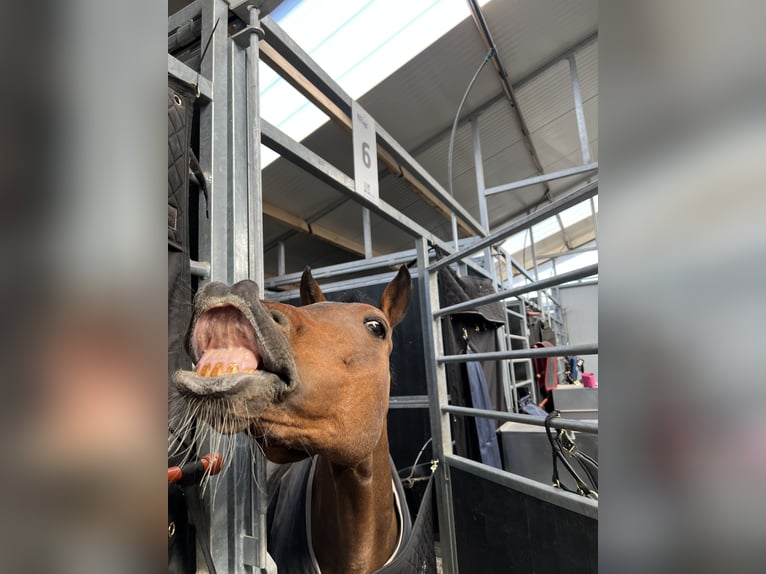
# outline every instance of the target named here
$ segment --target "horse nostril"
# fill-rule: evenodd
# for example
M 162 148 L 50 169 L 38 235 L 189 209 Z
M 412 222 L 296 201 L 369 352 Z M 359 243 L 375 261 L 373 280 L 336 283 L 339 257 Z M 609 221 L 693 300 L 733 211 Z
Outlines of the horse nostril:
M 271 314 L 272 319 L 280 326 L 286 328 L 288 327 L 288 321 L 285 315 L 277 311 L 272 311 Z

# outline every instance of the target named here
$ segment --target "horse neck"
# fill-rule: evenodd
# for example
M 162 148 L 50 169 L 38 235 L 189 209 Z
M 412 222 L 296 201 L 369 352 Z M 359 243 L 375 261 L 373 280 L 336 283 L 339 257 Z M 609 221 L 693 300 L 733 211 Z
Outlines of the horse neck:
M 392 495 L 390 457 L 385 423 L 382 435 L 372 454 L 358 465 L 352 467 L 338 466 L 320 455 L 316 463 L 312 494 L 312 543 L 322 574 L 346 573 L 367 574 L 382 566 L 394 551 L 398 535 L 397 517 Z

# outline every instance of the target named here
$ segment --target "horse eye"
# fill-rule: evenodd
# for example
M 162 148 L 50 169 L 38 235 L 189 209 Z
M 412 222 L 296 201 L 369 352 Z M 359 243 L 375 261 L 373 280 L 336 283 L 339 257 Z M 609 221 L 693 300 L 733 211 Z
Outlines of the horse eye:
M 385 325 L 381 321 L 373 319 L 369 319 L 365 321 L 365 324 L 371 333 L 375 336 L 381 338 L 385 338 L 386 332 Z

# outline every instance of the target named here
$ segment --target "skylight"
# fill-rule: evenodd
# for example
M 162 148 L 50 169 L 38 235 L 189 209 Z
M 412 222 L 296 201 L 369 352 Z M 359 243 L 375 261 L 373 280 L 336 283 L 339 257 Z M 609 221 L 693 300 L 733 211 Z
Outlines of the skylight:
M 590 200 L 586 200 L 560 212 L 561 222 L 567 228 L 583 220 L 591 218 L 591 211 Z M 518 258 L 520 252 L 530 247 L 531 240 L 529 230 L 515 234 L 503 242 L 503 248 L 514 257 Z M 532 234 L 536 243 L 545 238 L 560 232 L 560 227 L 556 217 L 552 216 L 533 226 Z M 578 261 L 589 261 L 570 268 L 568 262 L 565 266 L 567 271 L 591 263 L 590 258 L 585 258 Z M 594 208 L 598 214 L 598 196 L 594 196 Z M 565 270 L 557 264 L 557 271 L 561 274 Z M 528 256 L 526 263 L 531 266 L 531 262 Z
M 394 72 L 471 14 L 466 0 L 346 0 L 341 4 L 335 0 L 286 0 L 270 15 L 300 47 L 353 98 L 357 99 Z M 299 142 L 328 120 L 327 116 L 312 104 L 265 64 L 260 62 L 261 105 L 261 116 Z M 266 148 L 262 148 L 262 168 L 276 159 L 277 154 Z M 481 6 L 490 0 L 479 0 Z

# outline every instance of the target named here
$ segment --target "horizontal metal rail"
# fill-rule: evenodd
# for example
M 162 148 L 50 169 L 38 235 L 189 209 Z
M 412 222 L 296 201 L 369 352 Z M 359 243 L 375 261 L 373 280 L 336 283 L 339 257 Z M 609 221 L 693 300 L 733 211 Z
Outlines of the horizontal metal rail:
M 528 228 L 552 216 L 597 194 L 598 190 L 598 181 L 589 184 L 548 205 L 481 239 L 466 249 L 448 256 L 431 264 L 428 270 L 432 272 L 456 262 L 497 243 L 518 232 Z
M 439 363 L 458 363 L 476 361 L 489 361 L 509 359 L 553 357 L 560 356 L 589 355 L 594 355 L 598 354 L 598 344 L 582 344 L 580 345 L 546 347 L 509 351 L 505 351 L 451 355 L 442 356 L 437 359 Z
M 213 89 L 212 82 L 173 56 L 168 53 L 168 74 L 192 88 L 199 90 L 200 95 L 212 102 L 213 94 Z
M 211 267 L 209 262 L 202 262 L 191 260 L 190 263 L 190 270 L 192 275 L 200 277 L 206 278 L 210 277 Z
M 484 193 L 488 196 L 500 193 L 530 186 L 571 176 L 598 170 L 598 162 L 583 165 L 533 177 L 518 181 L 497 186 L 486 189 Z
M 441 408 L 443 412 L 460 415 L 494 419 L 506 422 L 511 422 L 541 427 L 545 426 L 545 417 L 541 416 L 521 414 L 449 405 Z M 592 434 L 598 434 L 599 427 L 597 421 L 578 420 L 556 417 L 551 420 L 551 428 L 574 431 Z
M 481 305 L 509 298 L 528 293 L 533 291 L 537 291 L 571 281 L 594 275 L 598 272 L 598 263 L 565 273 L 507 290 L 495 293 L 457 304 L 442 308 L 434 312 L 434 317 L 446 315 L 460 311 L 474 308 Z
M 429 399 L 428 395 L 411 395 L 409 396 L 392 396 L 389 400 L 389 408 L 407 409 L 418 408 L 429 408 Z
M 444 460 L 451 468 L 456 468 L 513 490 L 596 520 L 598 519 L 598 501 L 565 491 L 543 483 L 458 456 L 454 455 L 445 455 Z
M 168 17 L 168 33 L 172 32 L 178 28 L 196 19 L 200 18 L 202 10 L 203 0 L 195 0 Z
M 396 271 L 391 271 L 386 273 L 365 276 L 353 279 L 347 279 L 322 285 L 322 291 L 326 294 L 336 291 L 346 291 L 358 289 L 362 289 L 368 286 L 375 285 L 386 284 L 392 280 L 396 275 Z M 270 291 L 266 292 L 266 298 L 271 301 L 285 301 L 299 298 L 300 294 L 298 289 L 284 291 Z M 416 278 L 418 274 L 416 269 L 410 269 L 411 278 Z
M 414 249 L 393 254 L 385 255 L 338 264 L 315 269 L 312 269 L 312 276 L 318 280 L 324 278 L 331 277 L 348 273 L 356 273 L 386 268 L 396 265 L 410 262 L 416 260 L 416 253 Z M 264 281 L 265 288 L 271 289 L 287 285 L 293 285 L 299 283 L 303 272 L 297 272 L 283 275 L 278 277 L 271 278 Z

